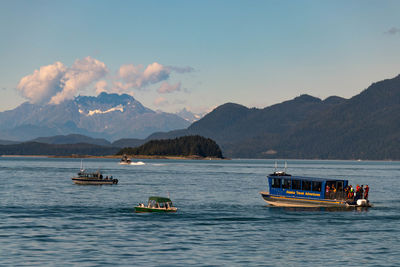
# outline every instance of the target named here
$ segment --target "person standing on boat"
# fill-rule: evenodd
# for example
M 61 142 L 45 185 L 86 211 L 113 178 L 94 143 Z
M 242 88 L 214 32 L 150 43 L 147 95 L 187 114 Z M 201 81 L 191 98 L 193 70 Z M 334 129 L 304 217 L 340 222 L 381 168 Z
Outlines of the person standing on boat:
M 349 199 L 353 199 L 354 197 L 354 187 L 353 189 L 352 185 L 350 185 L 349 195 Z
M 347 200 L 349 197 L 349 186 L 347 185 L 344 189 L 344 195 Z
M 364 191 L 364 199 L 368 200 L 369 187 L 370 186 L 366 185 Z
M 361 185 L 360 190 L 360 198 L 363 199 L 364 197 L 363 198 L 364 194 L 364 185 Z
M 361 197 L 359 195 L 360 191 L 360 187 L 357 183 L 356 188 L 356 192 L 355 190 L 356 196 L 357 200 L 358 199 Z
M 334 185 L 332 183 L 331 188 L 331 197 L 332 199 L 336 198 L 336 191 L 337 191 Z

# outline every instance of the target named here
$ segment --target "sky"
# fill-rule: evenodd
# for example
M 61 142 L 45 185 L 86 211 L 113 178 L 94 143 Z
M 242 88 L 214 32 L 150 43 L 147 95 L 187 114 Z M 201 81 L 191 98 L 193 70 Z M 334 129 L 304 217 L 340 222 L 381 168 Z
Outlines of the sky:
M 307 94 L 324 99 L 332 95 L 348 98 L 358 94 L 373 82 L 397 76 L 400 72 L 400 1 L 340 1 L 288 1 L 282 0 L 246 1 L 224 0 L 202 1 L 103 1 L 97 0 L 75 1 L 42 1 L 0 0 L 0 111 L 11 110 L 26 101 L 38 104 L 57 104 L 78 95 L 96 95 L 101 92 L 131 94 L 144 105 L 152 109 L 173 112 L 186 108 L 194 112 L 208 111 L 227 102 L 239 103 L 248 107 L 265 107 L 291 99 L 302 94 Z

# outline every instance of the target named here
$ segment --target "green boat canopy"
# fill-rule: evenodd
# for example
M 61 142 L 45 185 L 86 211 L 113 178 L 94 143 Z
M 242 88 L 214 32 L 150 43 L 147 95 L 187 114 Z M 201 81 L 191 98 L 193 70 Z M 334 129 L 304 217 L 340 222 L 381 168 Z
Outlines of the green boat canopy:
M 151 200 L 158 202 L 156 203 L 161 203 L 172 202 L 169 198 L 154 196 L 150 196 L 152 197 L 149 197 L 149 201 L 153 201 Z

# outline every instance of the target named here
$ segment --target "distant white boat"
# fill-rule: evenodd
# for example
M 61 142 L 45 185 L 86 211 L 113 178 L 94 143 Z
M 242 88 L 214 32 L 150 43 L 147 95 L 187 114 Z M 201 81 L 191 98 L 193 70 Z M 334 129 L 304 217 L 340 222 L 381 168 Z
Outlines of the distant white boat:
M 130 165 L 131 163 L 131 159 L 125 154 L 124 153 L 121 159 L 119 164 L 122 165 Z
M 121 159 L 119 164 L 122 165 L 145 165 L 145 163 L 141 161 L 136 162 L 132 162 L 131 159 L 124 154 Z

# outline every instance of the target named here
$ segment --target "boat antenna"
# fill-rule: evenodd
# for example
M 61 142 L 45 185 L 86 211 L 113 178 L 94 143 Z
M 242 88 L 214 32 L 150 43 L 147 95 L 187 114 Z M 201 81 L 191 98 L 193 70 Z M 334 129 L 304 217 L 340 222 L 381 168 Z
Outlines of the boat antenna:
M 167 192 L 168 197 L 170 200 L 170 194 L 171 193 Z
M 80 167 L 81 171 L 84 171 L 83 166 L 83 162 L 81 158 L 81 169 Z
M 277 170 L 277 161 L 275 161 L 275 173 Z
M 286 174 L 287 168 L 287 162 L 285 161 L 284 171 Z

